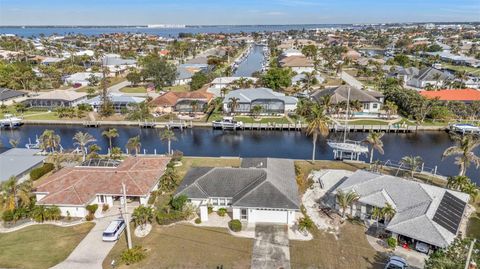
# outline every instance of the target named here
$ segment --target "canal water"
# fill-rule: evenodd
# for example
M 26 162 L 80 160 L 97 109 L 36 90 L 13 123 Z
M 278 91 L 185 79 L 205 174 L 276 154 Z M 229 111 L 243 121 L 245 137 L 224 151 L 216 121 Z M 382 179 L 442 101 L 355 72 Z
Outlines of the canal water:
M 234 76 L 241 77 L 249 77 L 256 71 L 261 70 L 262 66 L 262 62 L 264 61 L 263 47 L 265 46 L 254 45 L 251 51 L 245 60 L 241 63 L 240 63 L 238 67 L 234 73 Z
M 310 159 L 312 151 L 311 137 L 307 137 L 303 132 L 293 131 L 248 131 L 226 132 L 209 128 L 194 128 L 182 131 L 175 130 L 177 141 L 172 141 L 172 149 L 181 151 L 187 156 L 207 156 L 272 157 L 302 159 Z M 418 132 L 418 133 L 402 134 L 389 133 L 384 135 L 383 139 L 385 155 L 374 152 L 374 159 L 398 161 L 403 157 L 408 155 L 421 156 L 425 162 L 425 166 L 432 168 L 437 164 L 439 173 L 446 176 L 458 174 L 458 169 L 452 158 L 441 159 L 444 150 L 453 144 L 446 132 Z M 19 147 L 23 147 L 31 138 L 32 142 L 46 129 L 51 129 L 61 136 L 61 145 L 65 148 L 74 148 L 72 138 L 76 132 L 80 131 L 89 133 L 97 139 L 96 143 L 101 147 L 103 154 L 107 152 L 109 140 L 101 135 L 109 127 L 91 128 L 86 128 L 82 126 L 25 125 L 15 130 L 0 130 L 0 138 L 4 146 L 9 144 L 9 139 L 16 139 L 20 140 Z M 153 154 L 155 150 L 158 154 L 167 152 L 167 144 L 159 139 L 160 129 L 143 129 L 136 127 L 116 127 L 120 136 L 113 140 L 113 144 L 125 150 L 125 146 L 129 138 L 140 135 L 143 150 L 148 154 Z M 324 139 L 320 139 L 317 144 L 316 159 L 323 159 L 332 160 L 334 155 Z M 479 184 L 479 171 L 472 165 L 468 171 L 468 176 Z M 366 137 L 367 133 L 351 133 L 349 138 L 355 140 L 362 140 Z M 328 139 L 342 139 L 341 133 L 332 133 Z M 362 160 L 368 161 L 368 156 L 362 156 Z

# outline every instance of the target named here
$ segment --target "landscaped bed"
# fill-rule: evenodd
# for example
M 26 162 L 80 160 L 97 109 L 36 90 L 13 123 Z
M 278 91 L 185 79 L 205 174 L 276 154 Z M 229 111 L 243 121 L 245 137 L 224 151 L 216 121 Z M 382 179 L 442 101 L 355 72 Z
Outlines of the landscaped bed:
M 36 225 L 24 228 L 15 232 L 0 234 L 0 267 L 15 268 L 33 268 L 38 269 L 45 268 L 49 268 L 65 260 L 68 256 L 93 227 L 95 223 L 86 223 L 70 227 L 60 227 L 52 225 Z
M 138 263 L 127 266 L 123 264 L 116 268 L 250 268 L 251 256 L 253 243 L 251 239 L 239 238 L 231 235 L 226 229 L 218 228 L 209 228 L 201 227 L 185 224 L 178 224 L 169 227 L 161 226 L 155 224 L 150 234 L 144 238 L 134 238 L 133 243 L 147 249 L 147 255 L 145 259 Z M 112 260 L 119 261 L 121 252 L 126 248 L 126 242 L 124 237 L 121 238 L 103 262 L 103 269 L 111 268 L 111 264 Z

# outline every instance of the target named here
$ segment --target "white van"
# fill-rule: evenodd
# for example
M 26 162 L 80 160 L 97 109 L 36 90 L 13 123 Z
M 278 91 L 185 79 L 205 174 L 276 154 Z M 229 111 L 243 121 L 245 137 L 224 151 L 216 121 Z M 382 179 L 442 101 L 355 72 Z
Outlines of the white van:
M 125 228 L 125 223 L 123 219 L 120 219 L 112 221 L 103 233 L 102 237 L 103 241 L 114 241 L 118 240 L 121 234 Z

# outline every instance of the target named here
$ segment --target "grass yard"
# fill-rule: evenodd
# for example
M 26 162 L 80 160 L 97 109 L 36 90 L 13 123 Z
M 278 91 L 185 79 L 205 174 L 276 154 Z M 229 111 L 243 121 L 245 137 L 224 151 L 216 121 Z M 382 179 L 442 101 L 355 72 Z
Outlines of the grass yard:
M 186 92 L 190 91 L 190 85 L 186 84 L 187 85 L 179 85 L 167 87 L 164 88 L 165 91 L 182 92 Z
M 290 241 L 290 255 L 292 268 L 323 268 L 327 269 L 342 268 L 369 268 L 378 269 L 383 268 L 385 259 L 382 254 L 375 251 L 369 244 L 365 235 L 364 227 L 358 224 L 353 224 L 348 222 L 341 228 L 338 240 L 331 234 L 317 230 L 313 233 L 314 239 L 309 241 Z
M 467 66 L 462 66 L 450 64 L 451 63 L 442 62 L 442 66 L 445 68 L 460 72 L 465 71 L 473 75 L 480 75 L 480 68 L 478 68 Z
M 467 226 L 467 236 L 474 238 L 480 238 L 480 197 L 477 196 L 477 197 L 476 201 L 474 205 L 476 209 L 476 212 L 472 213 Z
M 291 122 L 285 117 L 262 117 L 258 120 L 254 120 L 252 117 L 244 116 L 238 116 L 234 118 L 236 119 L 234 120 L 241 121 L 246 124 L 255 123 L 260 123 L 265 124 L 270 123 L 283 124 L 287 124 Z
M 65 260 L 72 251 L 93 227 L 95 223 L 87 223 L 70 227 L 59 227 L 52 225 L 37 225 L 28 227 L 12 233 L 0 234 L 0 267 L 13 268 L 23 268 L 30 269 L 48 268 Z
M 388 125 L 388 123 L 387 121 L 379 120 L 352 120 L 347 124 L 352 125 Z
M 133 237 L 133 243 L 147 249 L 147 256 L 143 261 L 129 266 L 121 265 L 115 268 L 249 268 L 250 266 L 253 243 L 251 239 L 233 237 L 226 229 L 218 228 L 198 227 L 186 224 L 178 224 L 168 227 L 155 225 L 149 235 L 144 238 L 139 238 Z M 113 259 L 119 262 L 119 255 L 126 247 L 125 237 L 121 238 L 103 262 L 103 269 L 111 268 L 110 264 Z
M 128 86 L 119 90 L 120 92 L 127 93 L 146 93 L 147 91 L 145 87 L 143 86 Z
M 240 167 L 240 159 L 235 157 L 217 158 L 219 157 L 184 157 L 182 160 L 183 165 L 177 168 L 180 177 L 183 178 L 184 176 L 191 167 Z

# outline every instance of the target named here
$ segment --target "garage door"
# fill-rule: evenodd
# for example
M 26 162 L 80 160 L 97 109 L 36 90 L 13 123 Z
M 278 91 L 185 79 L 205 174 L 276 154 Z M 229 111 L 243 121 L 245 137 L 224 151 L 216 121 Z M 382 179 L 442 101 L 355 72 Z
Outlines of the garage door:
M 287 222 L 288 216 L 288 212 L 286 211 L 265 210 L 256 210 L 255 217 L 255 221 L 258 222 L 278 223 L 282 223 L 286 224 Z

